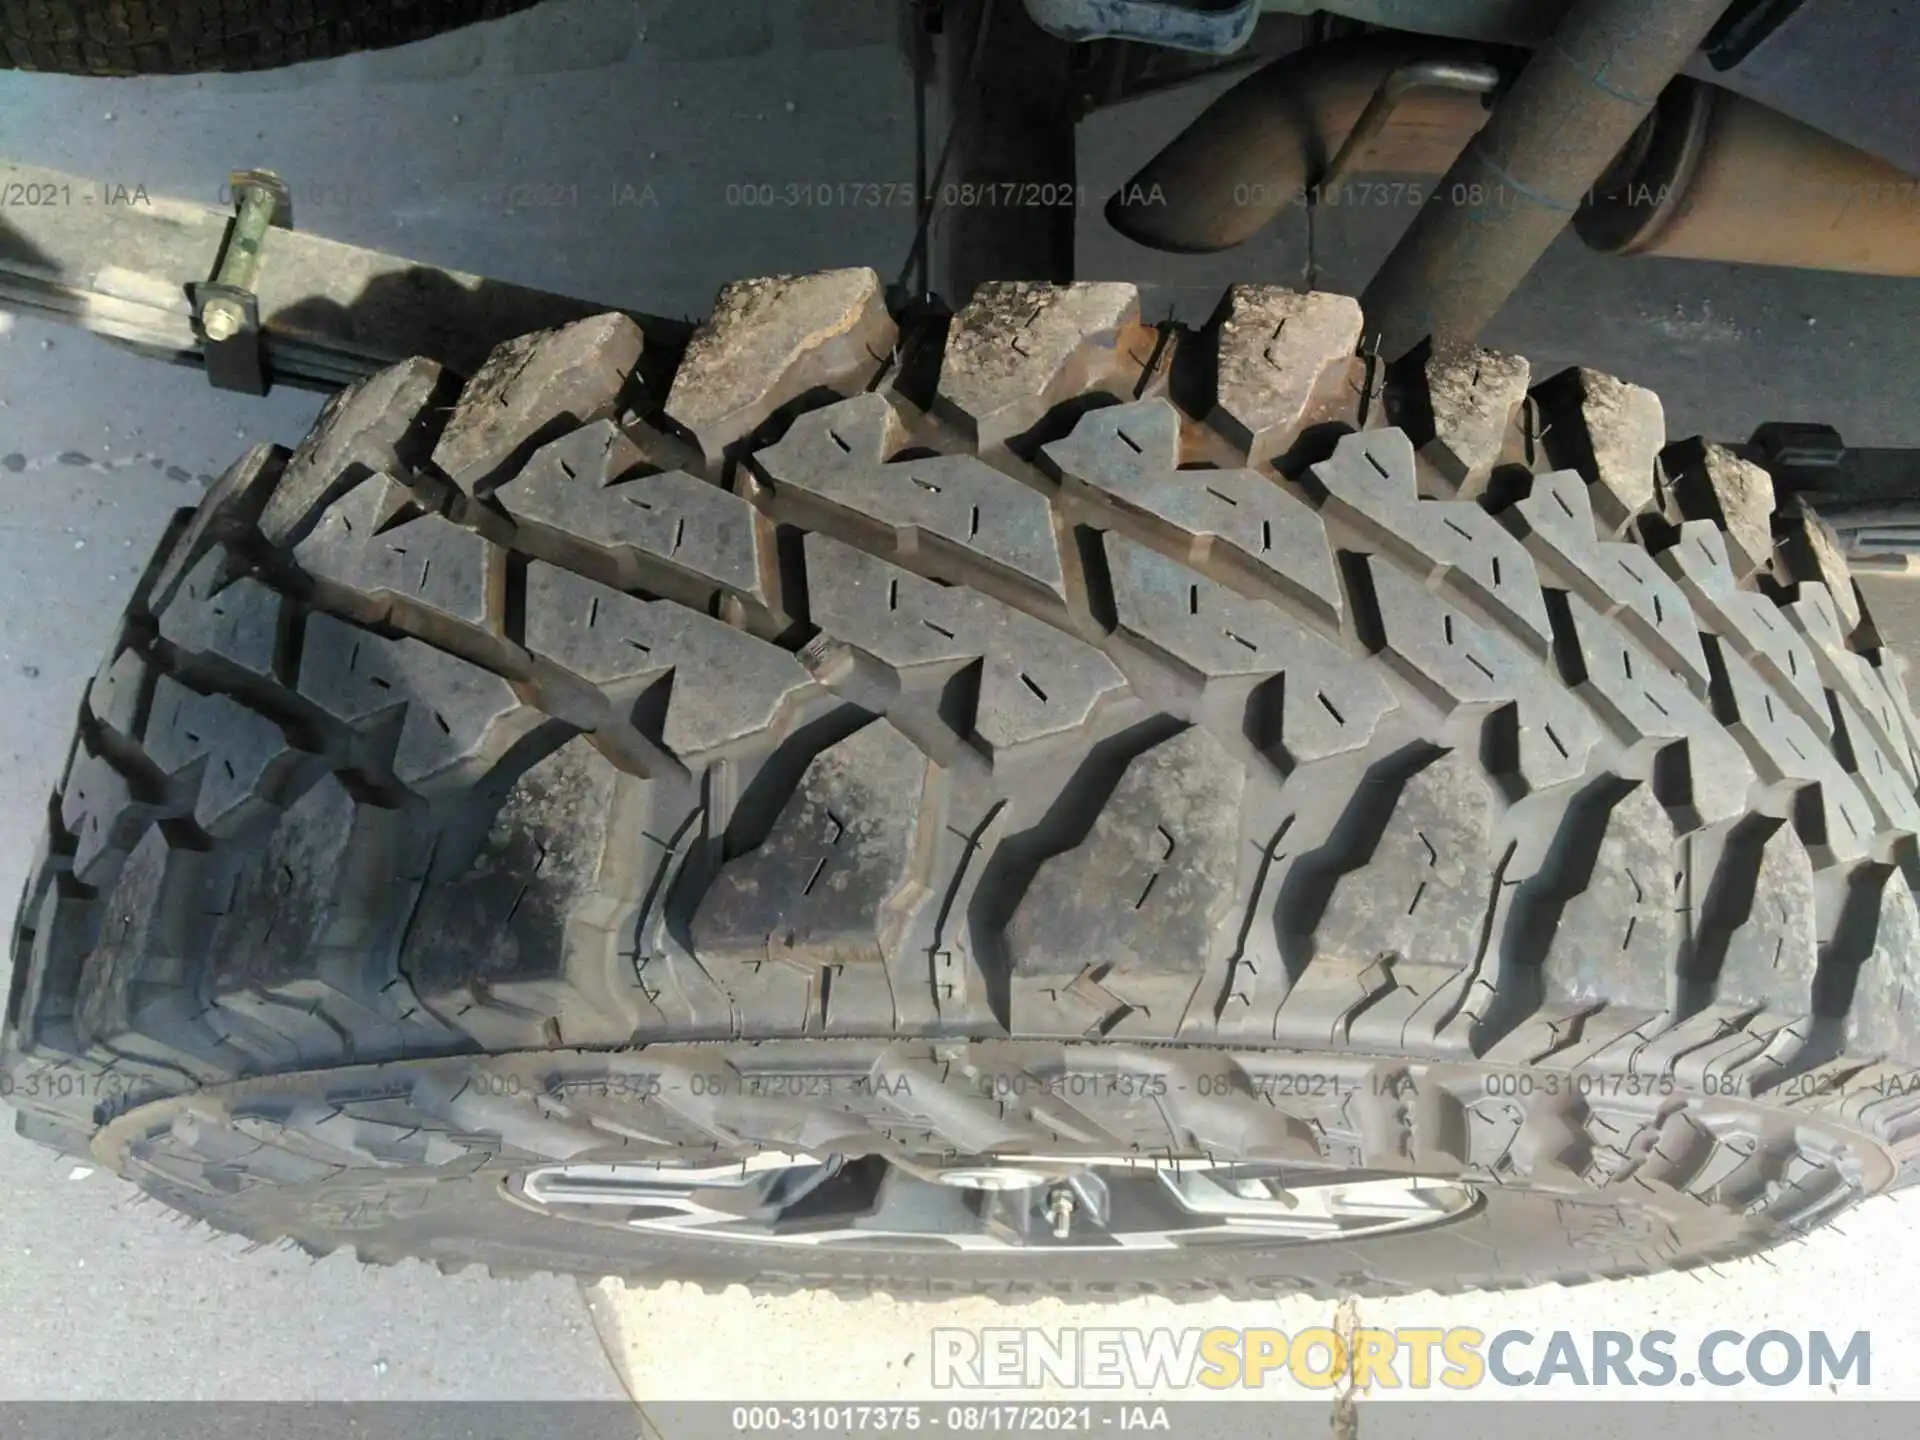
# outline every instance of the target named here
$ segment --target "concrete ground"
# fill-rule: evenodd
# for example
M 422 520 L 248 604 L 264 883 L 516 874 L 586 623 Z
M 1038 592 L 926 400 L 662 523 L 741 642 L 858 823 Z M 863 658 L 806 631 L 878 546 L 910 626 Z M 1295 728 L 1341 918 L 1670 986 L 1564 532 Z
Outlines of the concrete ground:
M 865 263 L 895 273 L 909 239 L 905 212 L 746 206 L 742 185 L 911 180 L 909 85 L 891 50 L 891 1 L 558 0 L 524 15 L 398 52 L 262 75 L 110 83 L 0 73 L 8 156 L 164 194 L 212 200 L 229 168 L 264 165 L 289 177 L 304 228 L 487 274 L 656 312 L 700 314 L 719 283 L 739 275 Z M 0 1365 L 0 1398 L 617 1398 L 623 1380 L 639 1398 L 925 1395 L 931 1330 L 984 1323 L 1266 1324 L 1287 1328 L 1328 1317 L 1316 1303 L 1174 1309 L 1144 1302 L 1070 1316 L 1064 1307 L 924 1306 L 596 1289 L 591 1310 L 570 1282 L 508 1283 L 259 1252 L 185 1231 L 117 1180 L 19 1142 L 0 1135 Z M 212 393 L 196 373 L 140 362 L 75 332 L 0 321 L 0 716 L 0 894 L 17 892 L 84 681 L 163 520 L 253 439 L 297 440 L 319 402 L 299 392 L 252 400 Z M 1736 438 L 1761 419 L 1825 418 L 1858 444 L 1920 444 L 1920 416 L 1911 407 L 1920 286 L 1669 262 L 1606 262 L 1563 243 L 1529 281 L 1489 338 L 1553 367 L 1577 358 L 1661 389 L 1674 430 Z M 1888 1200 L 1786 1254 L 1708 1274 L 1563 1290 L 1361 1305 L 1362 1323 L 1649 1327 L 1872 1329 L 1874 1394 L 1920 1394 L 1920 1326 L 1908 1301 L 1920 1269 L 1906 1238 L 1920 1200 Z M 1153 312 L 1204 313 L 1227 279 L 1295 280 L 1305 259 L 1297 216 L 1239 254 L 1176 262 L 1129 247 L 1087 217 L 1082 273 L 1147 280 Z M 1083 177 L 1095 188 L 1121 180 L 1204 95 L 1176 95 L 1090 121 L 1083 131 Z M 1325 288 L 1355 287 L 1405 216 L 1349 213 L 1325 217 L 1316 246 Z M 649 185 L 658 204 L 619 203 Z
M 1490 1335 L 1512 1328 L 1534 1333 L 1540 1342 L 1515 1348 L 1516 1367 L 1537 1365 L 1552 1331 L 1573 1330 L 1584 1353 L 1590 1330 L 1672 1331 L 1675 1355 L 1689 1360 L 1701 1341 L 1714 1330 L 1828 1332 L 1840 1343 L 1861 1329 L 1871 1334 L 1870 1386 L 1774 1389 L 1754 1381 L 1712 1390 L 1715 1399 L 1920 1399 L 1920 1326 L 1909 1289 L 1918 1273 L 1910 1239 L 1920 1207 L 1911 1196 L 1868 1202 L 1838 1226 L 1773 1254 L 1692 1274 L 1456 1296 L 1419 1295 L 1341 1305 L 1309 1299 L 1179 1305 L 1148 1299 L 1094 1307 L 1041 1300 L 1012 1307 L 981 1299 L 925 1304 L 876 1299 L 847 1301 L 820 1295 L 756 1299 L 737 1289 L 712 1295 L 684 1285 L 632 1292 L 608 1281 L 596 1288 L 596 1303 L 634 1394 L 644 1400 L 748 1395 L 773 1399 L 954 1399 L 954 1391 L 933 1388 L 937 1330 L 1020 1326 L 1058 1332 L 1078 1327 L 1272 1327 L 1291 1335 L 1314 1326 L 1338 1326 L 1347 1307 L 1360 1327 L 1474 1327 Z M 1630 1391 L 1575 1388 L 1564 1379 L 1546 1386 L 1496 1391 L 1490 1383 L 1471 1392 L 1470 1399 L 1632 1399 Z M 1313 1400 L 1313 1393 L 1280 1377 L 1261 1390 L 1206 1393 L 1200 1398 Z M 974 1391 L 968 1398 L 1060 1399 L 1072 1393 L 1050 1385 L 1030 1390 Z M 1081 1393 L 1099 1399 L 1177 1393 L 1163 1387 Z M 1696 1386 L 1657 1393 L 1666 1401 L 1707 1394 Z M 1449 1399 L 1433 1390 L 1383 1398 Z M 1735 1345 L 1720 1368 L 1741 1365 Z

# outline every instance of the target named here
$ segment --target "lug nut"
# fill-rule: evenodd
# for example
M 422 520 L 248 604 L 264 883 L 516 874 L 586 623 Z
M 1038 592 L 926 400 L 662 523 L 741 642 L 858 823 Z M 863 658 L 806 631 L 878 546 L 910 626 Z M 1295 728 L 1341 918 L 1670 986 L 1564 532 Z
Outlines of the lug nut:
M 1053 1236 L 1060 1241 L 1070 1238 L 1072 1218 L 1077 1209 L 1077 1202 L 1071 1189 L 1065 1186 L 1059 1186 L 1048 1192 L 1046 1213 L 1051 1222 Z

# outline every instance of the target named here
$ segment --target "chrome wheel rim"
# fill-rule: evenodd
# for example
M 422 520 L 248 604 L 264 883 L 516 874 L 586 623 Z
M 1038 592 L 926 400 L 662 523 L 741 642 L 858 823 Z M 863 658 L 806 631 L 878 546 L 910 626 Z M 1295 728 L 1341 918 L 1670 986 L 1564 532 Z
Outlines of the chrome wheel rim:
M 556 1219 L 709 1241 L 811 1248 L 1072 1252 L 1175 1249 L 1216 1245 L 1307 1244 L 1415 1231 L 1453 1222 L 1478 1208 L 1481 1196 L 1472 1186 L 1427 1177 L 1302 1170 L 1261 1164 L 1087 1156 L 1001 1156 L 931 1164 L 768 1151 L 722 1164 L 565 1163 L 531 1168 L 507 1184 L 508 1199 Z

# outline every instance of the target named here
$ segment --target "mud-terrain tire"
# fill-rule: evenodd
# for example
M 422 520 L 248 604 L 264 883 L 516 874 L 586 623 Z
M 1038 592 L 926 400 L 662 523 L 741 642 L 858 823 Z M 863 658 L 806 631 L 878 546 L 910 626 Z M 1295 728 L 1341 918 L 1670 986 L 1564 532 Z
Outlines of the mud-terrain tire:
M 613 314 L 505 345 L 465 384 L 416 359 L 341 393 L 295 451 L 258 446 L 165 539 L 87 699 L 15 931 L 4 1081 L 27 1135 L 96 1158 L 161 1200 L 222 1229 L 365 1258 L 903 1294 L 1231 1295 L 1502 1286 L 1689 1267 L 1771 1246 L 1911 1177 L 1920 1145 L 1920 1042 L 1914 1034 L 1917 724 L 1828 530 L 1732 451 L 1668 438 L 1652 394 L 1587 370 L 1534 381 L 1521 359 L 1479 351 L 1382 367 L 1357 353 L 1360 313 L 1346 298 L 1238 286 L 1199 333 L 1143 325 L 1129 284 L 988 285 L 958 317 L 895 322 L 870 271 L 732 285 L 680 356 Z M 561 1162 L 727 1163 L 763 1150 L 902 1160 L 1053 1154 L 1261 1161 L 1302 1170 L 1456 1178 L 1479 1199 L 1446 1225 L 1346 1243 L 1085 1251 L 770 1247 L 561 1220 L 511 1198 L 529 1168 Z
M 259 70 L 398 45 L 527 8 L 536 0 L 399 0 L 179 0 L 0 0 L 0 68 L 95 76 L 123 76 Z

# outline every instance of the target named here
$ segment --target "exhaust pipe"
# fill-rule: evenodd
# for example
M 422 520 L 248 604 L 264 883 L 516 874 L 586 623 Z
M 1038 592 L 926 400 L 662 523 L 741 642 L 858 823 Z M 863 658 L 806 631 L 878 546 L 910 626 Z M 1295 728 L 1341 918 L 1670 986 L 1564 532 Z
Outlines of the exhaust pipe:
M 1428 337 L 1439 347 L 1473 339 L 1495 315 L 1570 221 L 1582 199 L 1653 112 L 1660 94 L 1700 46 L 1728 0 L 1575 0 L 1572 7 L 1498 100 L 1491 118 L 1448 169 L 1359 297 L 1379 354 L 1395 361 Z
M 1250 239 L 1319 180 L 1376 95 L 1382 94 L 1397 71 L 1422 62 L 1516 64 L 1526 53 L 1469 44 L 1387 44 L 1361 39 L 1314 46 L 1282 56 L 1227 91 L 1111 198 L 1105 210 L 1109 223 L 1123 235 L 1151 248 L 1179 253 L 1206 253 L 1230 248 Z M 1489 116 L 1482 95 L 1447 89 L 1417 89 L 1401 98 L 1374 137 L 1343 169 L 1364 166 L 1374 173 L 1441 174 Z
M 1573 228 L 1596 251 L 1913 277 L 1920 276 L 1920 182 L 1892 165 L 1756 102 L 1700 81 L 1677 79 L 1579 208 Z M 1375 96 L 1386 94 L 1395 75 L 1428 60 L 1465 65 L 1492 59 L 1510 74 L 1526 53 L 1471 45 L 1386 44 L 1361 39 L 1312 47 L 1281 58 L 1229 90 L 1108 201 L 1108 222 L 1136 243 L 1179 254 L 1227 250 L 1249 239 L 1320 181 Z M 1409 92 L 1341 171 L 1436 176 L 1443 174 L 1488 118 L 1481 96 L 1446 89 Z

